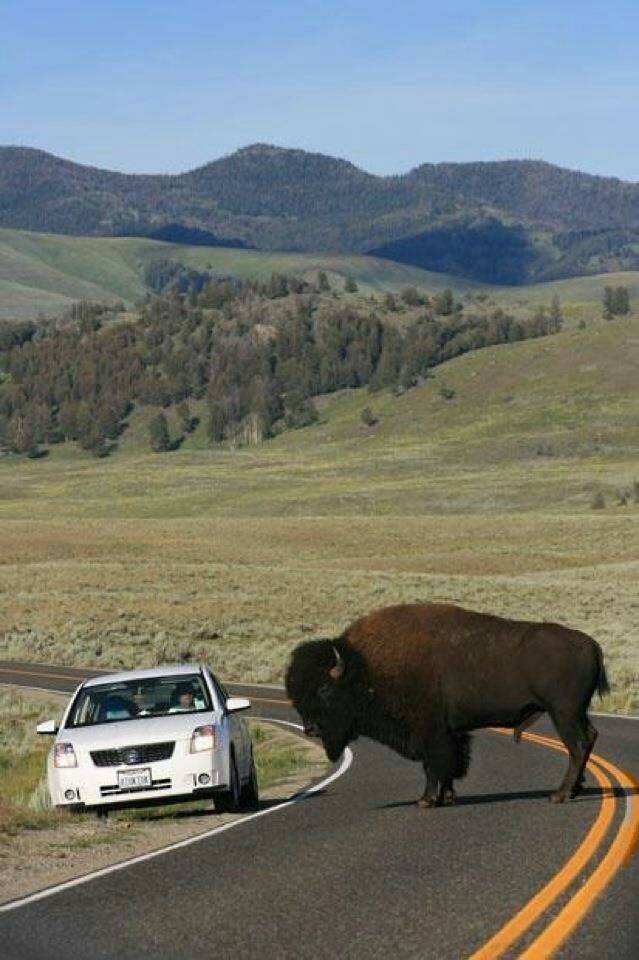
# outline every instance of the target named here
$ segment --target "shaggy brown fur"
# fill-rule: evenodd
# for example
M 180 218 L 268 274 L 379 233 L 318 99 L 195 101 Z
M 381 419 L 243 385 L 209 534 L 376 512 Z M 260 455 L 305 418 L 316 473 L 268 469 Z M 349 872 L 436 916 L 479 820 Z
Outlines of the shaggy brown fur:
M 595 689 L 603 692 L 608 688 L 599 644 L 585 634 L 556 624 L 509 620 L 443 603 L 399 605 L 379 610 L 352 623 L 339 638 L 302 644 L 294 651 L 286 679 L 288 692 L 309 730 L 320 734 L 331 759 L 360 733 L 384 742 L 406 757 L 423 761 L 427 782 L 422 803 L 427 806 L 453 801 L 453 780 L 465 775 L 470 757 L 468 731 L 489 726 L 513 726 L 518 741 L 522 730 L 547 711 L 570 754 L 568 772 L 552 799 L 560 801 L 576 794 L 596 733 L 585 713 Z

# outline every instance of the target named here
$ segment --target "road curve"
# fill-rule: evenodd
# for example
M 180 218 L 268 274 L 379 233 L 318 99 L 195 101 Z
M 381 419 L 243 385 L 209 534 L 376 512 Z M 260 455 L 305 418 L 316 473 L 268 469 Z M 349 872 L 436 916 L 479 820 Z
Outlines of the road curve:
M 422 812 L 413 802 L 423 788 L 421 770 L 380 746 L 364 739 L 353 744 L 354 763 L 346 774 L 307 800 L 184 847 L 0 914 L 0 953 L 4 958 L 127 960 L 148 952 L 158 960 L 188 957 L 333 958 L 432 958 L 438 960 L 553 957 L 634 960 L 639 954 L 639 856 L 632 856 L 638 817 L 639 721 L 596 716 L 600 737 L 583 797 L 562 806 L 548 804 L 547 794 L 561 778 L 566 758 L 556 748 L 552 727 L 539 723 L 525 743 L 515 747 L 510 737 L 489 730 L 475 735 L 473 761 L 455 807 Z M 70 692 L 89 671 L 30 664 L 0 663 L 0 682 Z M 235 692 L 253 697 L 254 715 L 295 720 L 281 688 L 230 684 Z

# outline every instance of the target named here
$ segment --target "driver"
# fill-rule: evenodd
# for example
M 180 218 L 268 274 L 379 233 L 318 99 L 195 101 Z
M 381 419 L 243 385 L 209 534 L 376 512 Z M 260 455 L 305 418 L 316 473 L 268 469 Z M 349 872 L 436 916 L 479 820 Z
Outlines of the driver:
M 176 687 L 172 695 L 169 713 L 191 711 L 205 708 L 205 704 L 203 700 L 195 695 L 193 688 L 190 684 L 181 684 Z

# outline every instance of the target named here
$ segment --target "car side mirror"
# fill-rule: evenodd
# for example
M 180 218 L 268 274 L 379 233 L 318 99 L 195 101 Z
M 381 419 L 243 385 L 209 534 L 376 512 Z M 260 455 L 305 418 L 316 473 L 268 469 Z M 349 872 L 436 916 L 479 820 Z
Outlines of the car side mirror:
M 229 697 L 226 702 L 226 710 L 228 713 L 242 711 L 251 708 L 251 702 L 248 698 L 234 697 Z
M 38 724 L 36 728 L 37 734 L 41 734 L 52 735 L 56 734 L 58 730 L 58 726 L 54 720 L 45 720 Z

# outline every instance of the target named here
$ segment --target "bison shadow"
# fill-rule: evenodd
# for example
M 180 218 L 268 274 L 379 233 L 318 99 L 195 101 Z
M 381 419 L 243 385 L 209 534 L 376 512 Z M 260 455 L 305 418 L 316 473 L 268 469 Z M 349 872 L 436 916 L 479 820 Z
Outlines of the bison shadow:
M 453 808 L 462 806 L 525 800 L 548 800 L 552 791 L 547 789 L 530 790 L 471 795 L 458 795 Z M 622 799 L 627 795 L 639 795 L 639 788 L 624 789 L 620 787 L 614 787 L 610 790 L 597 787 L 585 787 L 574 800 L 567 801 L 567 805 L 583 802 L 591 802 L 612 795 L 616 799 Z M 378 809 L 389 809 L 416 806 L 417 800 L 404 800 L 390 802 L 379 806 Z

